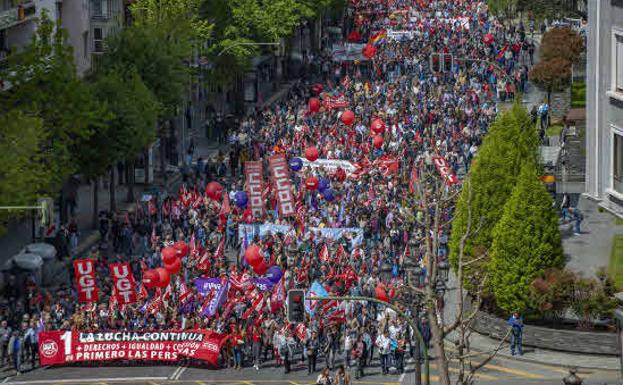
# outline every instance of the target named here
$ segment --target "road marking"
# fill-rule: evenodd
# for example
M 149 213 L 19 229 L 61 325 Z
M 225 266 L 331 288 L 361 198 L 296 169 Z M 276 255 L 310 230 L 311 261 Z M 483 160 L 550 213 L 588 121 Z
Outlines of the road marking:
M 20 381 L 10 382 L 6 382 L 6 384 L 15 385 L 47 384 L 68 384 L 77 383 L 86 384 L 84 383 L 93 384 L 98 384 L 114 382 L 136 382 L 159 381 L 164 381 L 168 379 L 167 377 L 119 377 L 115 378 L 106 378 L 84 379 L 61 379 Z
M 169 378 L 171 380 L 178 380 L 187 368 L 186 366 L 179 366 Z
M 194 382 L 198 385 L 208 385 L 204 382 L 199 380 L 197 380 Z
M 490 364 L 486 364 L 485 368 L 491 369 L 499 371 L 516 375 L 520 377 L 520 378 L 533 379 L 541 379 L 545 378 L 544 376 L 527 372 L 522 370 L 510 368 L 508 368 L 496 365 Z
M 477 371 L 475 374 L 475 378 L 486 380 L 493 380 L 491 381 L 499 380 L 499 378 L 494 376 L 483 374 Z M 455 368 L 448 368 L 449 372 L 455 373 L 459 373 L 461 369 Z M 469 370 L 465 370 L 465 375 L 469 375 Z
M 148 381 L 148 384 L 151 385 L 160 385 L 160 384 L 153 381 Z

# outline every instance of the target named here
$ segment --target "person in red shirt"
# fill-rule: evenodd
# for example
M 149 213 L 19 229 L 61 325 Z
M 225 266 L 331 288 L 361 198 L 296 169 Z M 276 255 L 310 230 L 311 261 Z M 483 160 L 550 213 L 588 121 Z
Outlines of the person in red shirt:
M 242 366 L 242 358 L 244 342 L 243 333 L 244 335 L 243 329 L 234 327 L 230 338 L 233 346 L 234 358 L 234 369 L 240 370 Z
M 255 325 L 253 329 L 251 337 L 252 343 L 252 347 L 254 362 L 254 368 L 259 371 L 260 358 L 262 338 L 262 334 L 259 325 Z

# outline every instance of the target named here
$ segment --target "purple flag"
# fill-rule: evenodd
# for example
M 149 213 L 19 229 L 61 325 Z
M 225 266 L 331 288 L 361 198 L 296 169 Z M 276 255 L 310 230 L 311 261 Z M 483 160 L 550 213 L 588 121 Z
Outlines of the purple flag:
M 194 282 L 195 286 L 197 290 L 200 295 L 204 296 L 213 290 L 220 289 L 222 285 L 220 278 L 214 277 L 216 278 L 196 278 Z
M 226 284 L 222 284 L 218 291 L 210 301 L 208 305 L 204 310 L 203 315 L 209 317 L 214 316 L 220 307 L 225 301 L 227 297 L 228 281 L 224 283 Z
M 255 286 L 256 287 L 261 291 L 270 291 L 274 285 L 274 283 L 268 279 L 266 278 L 253 278 L 252 281 Z

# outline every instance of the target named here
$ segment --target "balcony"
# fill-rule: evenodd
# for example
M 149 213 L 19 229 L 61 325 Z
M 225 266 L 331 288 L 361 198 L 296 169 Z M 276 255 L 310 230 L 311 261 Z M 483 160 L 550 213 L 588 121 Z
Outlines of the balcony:
M 25 3 L 17 6 L 0 12 L 0 30 L 7 29 L 27 21 L 33 18 L 35 14 L 36 9 L 34 3 L 30 2 Z

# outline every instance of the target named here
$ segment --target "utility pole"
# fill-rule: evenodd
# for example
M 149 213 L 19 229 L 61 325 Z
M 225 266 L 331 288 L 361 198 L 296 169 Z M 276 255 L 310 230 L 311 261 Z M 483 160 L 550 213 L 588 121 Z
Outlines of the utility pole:
M 365 301 L 377 303 L 390 308 L 394 311 L 401 317 L 405 319 L 413 330 L 417 338 L 417 345 L 415 349 L 416 371 L 416 385 L 422 385 L 422 370 L 420 348 L 424 356 L 424 377 L 425 385 L 430 385 L 430 368 L 428 356 L 428 350 L 425 342 L 417 326 L 413 321 L 412 317 L 408 317 L 405 313 L 396 306 L 381 300 L 375 298 L 359 296 L 324 296 L 322 297 L 305 297 L 305 300 L 320 301 L 338 300 L 339 301 Z

